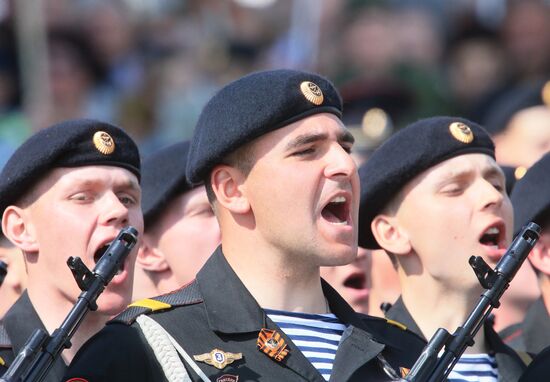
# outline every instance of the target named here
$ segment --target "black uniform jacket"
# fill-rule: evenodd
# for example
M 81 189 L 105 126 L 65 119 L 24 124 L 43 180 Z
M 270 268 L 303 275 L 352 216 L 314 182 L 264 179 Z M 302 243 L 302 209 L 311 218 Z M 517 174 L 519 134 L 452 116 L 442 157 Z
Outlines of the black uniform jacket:
M 518 350 L 522 350 L 533 354 L 537 354 L 543 349 L 550 346 L 550 316 L 542 298 L 540 298 L 532 304 L 527 313 L 523 322 L 511 326 L 503 330 L 500 334 L 506 344 Z
M 550 345 L 544 349 L 536 356 L 518 382 L 535 382 L 548 381 L 550 374 Z
M 8 367 L 35 330 L 39 328 L 47 332 L 47 331 L 35 310 L 30 300 L 26 290 L 5 315 L 3 321 L 3 325 L 10 342 L 1 344 L 0 353 L 0 357 L 6 361 L 6 367 Z M 50 369 L 43 381 L 48 382 L 59 382 L 62 378 L 67 369 L 67 367 L 62 359 L 58 357 Z M 3 374 L 6 369 L 2 367 L 1 373 Z
M 523 354 L 519 354 L 505 344 L 494 330 L 491 324 L 487 323 L 484 325 L 485 337 L 488 347 L 496 359 L 499 377 L 499 381 L 506 382 L 516 382 L 519 378 L 526 368 L 526 362 L 530 361 L 530 356 L 525 362 L 522 358 Z M 396 321 L 403 324 L 410 330 L 424 338 L 421 331 L 404 304 L 401 296 L 396 302 L 386 313 L 386 318 Z
M 116 318 L 81 348 L 71 365 L 65 379 L 82 378 L 90 382 L 109 381 L 161 381 L 165 379 L 157 361 L 134 321 L 138 314 L 145 312 L 162 325 L 191 356 L 206 354 L 216 349 L 226 352 L 241 353 L 243 357 L 220 369 L 202 362 L 195 361 L 211 381 L 302 381 L 323 382 L 323 378 L 280 328 L 269 319 L 233 271 L 219 248 L 199 272 L 196 280 L 179 290 L 154 299 L 171 304 L 166 310 L 152 312 L 148 308 L 131 307 Z M 400 374 L 400 367 L 410 368 L 425 345 L 425 341 L 411 332 L 390 324 L 386 320 L 357 314 L 327 283 L 323 282 L 323 289 L 331 310 L 340 320 L 348 325 L 343 335 L 336 355 L 331 381 L 380 381 L 389 380 L 382 367 L 377 355 L 381 355 Z M 289 352 L 280 362 L 261 352 L 256 345 L 261 328 L 276 330 L 288 345 Z M 193 381 L 200 380 L 194 372 L 189 371 Z M 277 286 L 265 285 L 271 289 Z

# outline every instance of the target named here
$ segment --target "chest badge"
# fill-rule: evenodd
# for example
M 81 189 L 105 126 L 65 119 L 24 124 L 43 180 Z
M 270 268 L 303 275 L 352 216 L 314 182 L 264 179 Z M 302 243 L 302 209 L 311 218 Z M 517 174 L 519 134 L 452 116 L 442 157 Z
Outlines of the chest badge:
M 215 348 L 211 352 L 193 356 L 194 360 L 208 364 L 213 366 L 220 370 L 224 368 L 229 364 L 233 363 L 236 360 L 242 359 L 242 353 L 231 353 Z
M 270 357 L 274 359 L 279 362 L 283 360 L 286 356 L 288 354 L 289 350 L 285 341 L 277 331 L 271 330 L 263 328 L 260 332 L 257 341 L 257 345 L 259 349 Z

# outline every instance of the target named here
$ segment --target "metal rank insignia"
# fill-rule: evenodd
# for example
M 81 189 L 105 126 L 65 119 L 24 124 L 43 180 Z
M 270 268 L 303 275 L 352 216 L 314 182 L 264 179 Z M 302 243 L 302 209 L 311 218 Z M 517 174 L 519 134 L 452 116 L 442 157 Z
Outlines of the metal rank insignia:
M 97 150 L 101 153 L 105 155 L 109 155 L 113 153 L 115 149 L 115 143 L 113 139 L 107 132 L 101 131 L 97 131 L 93 137 L 93 142 Z
M 270 357 L 274 359 L 279 362 L 285 358 L 289 351 L 285 342 L 285 341 L 277 331 L 271 330 L 263 328 L 260 332 L 257 341 L 257 345 L 259 349 Z
M 449 125 L 449 130 L 452 136 L 457 140 L 463 143 L 469 144 L 473 141 L 474 137 L 473 133 L 470 127 L 461 122 L 454 122 Z
M 221 370 L 222 369 L 229 364 L 233 363 L 236 360 L 242 359 L 242 353 L 231 353 L 215 348 L 210 353 L 206 353 L 198 355 L 194 355 L 193 357 L 196 361 L 203 362 L 207 364 L 211 365 Z
M 303 81 L 300 85 L 300 89 L 305 98 L 312 103 L 318 106 L 323 103 L 324 97 L 322 92 L 319 86 L 312 82 L 308 81 Z

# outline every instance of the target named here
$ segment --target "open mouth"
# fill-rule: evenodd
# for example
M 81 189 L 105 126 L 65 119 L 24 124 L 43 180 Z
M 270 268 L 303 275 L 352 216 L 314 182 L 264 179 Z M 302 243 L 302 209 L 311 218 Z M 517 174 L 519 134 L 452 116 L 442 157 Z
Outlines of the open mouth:
M 485 230 L 481 237 L 480 236 L 479 242 L 484 245 L 495 249 L 504 248 L 505 246 L 505 230 L 504 225 L 500 224 L 492 226 Z
M 345 287 L 355 289 L 365 289 L 366 285 L 366 275 L 362 273 L 354 273 L 345 279 L 344 284 Z
M 350 211 L 350 204 L 348 199 L 344 196 L 336 196 L 330 200 L 328 204 L 325 206 L 321 212 L 322 217 L 326 220 L 332 224 L 343 225 L 348 224 L 349 215 Z
M 101 258 L 107 251 L 111 243 L 109 242 L 102 246 L 98 249 L 96 251 L 94 254 L 94 262 L 97 264 Z M 122 262 L 118 271 L 117 270 L 117 275 L 121 273 L 124 269 L 124 262 Z

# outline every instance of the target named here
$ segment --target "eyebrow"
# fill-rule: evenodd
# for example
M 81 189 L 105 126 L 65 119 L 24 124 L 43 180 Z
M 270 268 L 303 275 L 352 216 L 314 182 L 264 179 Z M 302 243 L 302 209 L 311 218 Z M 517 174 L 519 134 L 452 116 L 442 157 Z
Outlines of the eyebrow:
M 445 179 L 440 180 L 438 183 L 444 184 L 449 181 L 452 181 L 458 179 L 463 178 L 471 174 L 474 170 L 467 168 L 462 169 L 457 169 L 459 170 L 454 169 L 445 176 Z M 503 172 L 497 167 L 488 165 L 483 169 L 481 171 L 483 178 L 496 177 L 494 176 L 505 178 Z
M 289 142 L 288 143 L 285 148 L 286 151 L 290 151 L 298 147 L 312 143 L 328 139 L 328 133 L 309 133 L 307 134 L 303 134 L 298 136 Z M 339 143 L 349 143 L 353 144 L 355 141 L 355 139 L 351 133 L 346 129 L 342 129 L 338 134 L 338 139 L 337 139 Z
M 120 185 L 124 188 L 128 188 L 132 189 L 136 191 L 140 191 L 141 189 L 141 187 L 138 182 L 137 182 L 133 180 L 128 180 L 126 181 L 125 181 Z
M 505 178 L 504 174 L 503 173 L 498 167 L 492 166 L 483 171 L 483 175 L 486 177 L 495 176 L 497 176 Z
M 127 179 L 120 182 L 115 183 L 112 187 L 119 189 L 130 189 L 138 191 L 142 189 L 141 188 L 138 182 L 137 182 L 132 179 Z M 79 183 L 83 186 L 84 186 L 88 187 L 97 185 L 102 183 L 101 179 L 84 179 Z

